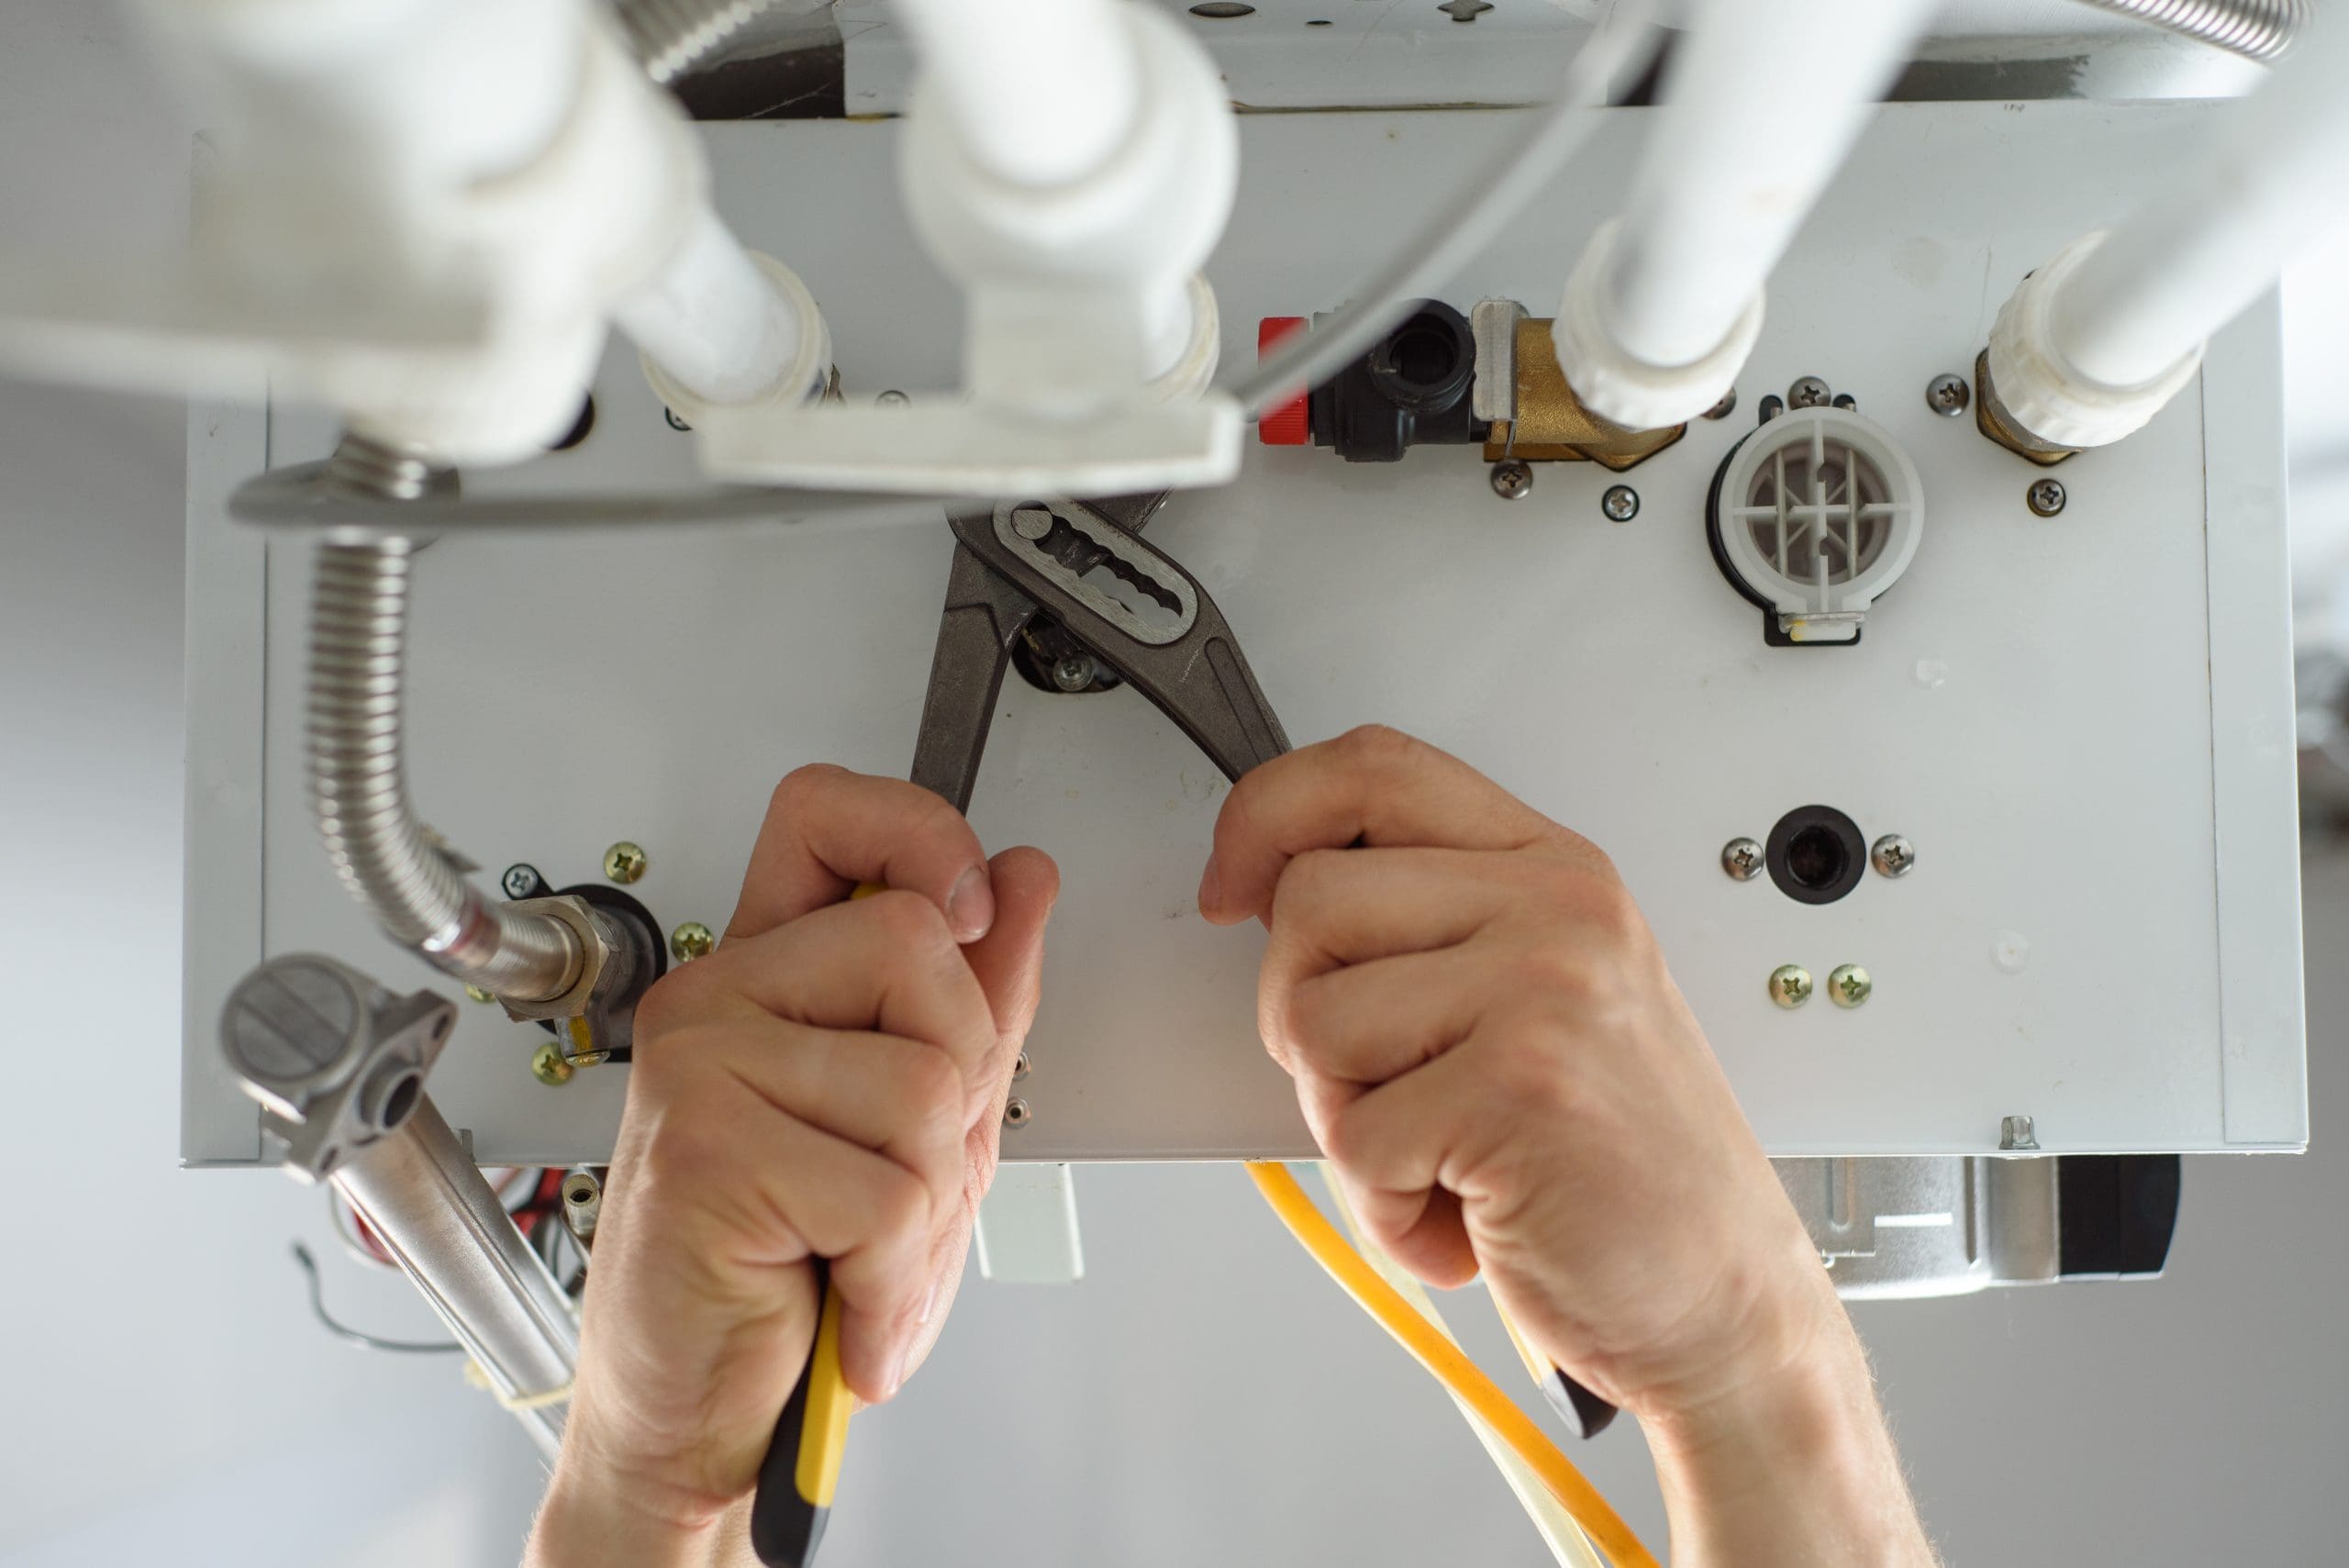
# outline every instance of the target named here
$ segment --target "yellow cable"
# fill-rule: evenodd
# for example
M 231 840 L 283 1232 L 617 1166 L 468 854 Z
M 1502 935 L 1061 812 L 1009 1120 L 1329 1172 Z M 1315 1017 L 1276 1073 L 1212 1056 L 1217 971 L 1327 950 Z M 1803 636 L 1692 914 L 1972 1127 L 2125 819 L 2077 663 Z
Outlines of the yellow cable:
M 1619 1568 L 1658 1568 L 1656 1562 L 1601 1496 L 1545 1435 L 1468 1357 L 1413 1309 L 1343 1239 L 1305 1192 L 1286 1165 L 1274 1162 L 1249 1162 L 1246 1168 L 1275 1211 L 1325 1271 L 1451 1392 L 1467 1402 L 1540 1477 L 1544 1485 Z

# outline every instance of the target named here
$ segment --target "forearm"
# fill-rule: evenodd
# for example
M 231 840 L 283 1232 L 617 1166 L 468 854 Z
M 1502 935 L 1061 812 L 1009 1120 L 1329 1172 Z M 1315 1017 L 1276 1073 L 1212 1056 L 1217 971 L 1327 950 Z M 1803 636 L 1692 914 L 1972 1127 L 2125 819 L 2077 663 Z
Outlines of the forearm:
M 1809 1351 L 1800 1362 L 1702 1410 L 1647 1423 L 1669 1521 L 1674 1568 L 1936 1568 L 1938 1562 L 1911 1500 L 1856 1336 L 1839 1309 L 1824 1317 Z

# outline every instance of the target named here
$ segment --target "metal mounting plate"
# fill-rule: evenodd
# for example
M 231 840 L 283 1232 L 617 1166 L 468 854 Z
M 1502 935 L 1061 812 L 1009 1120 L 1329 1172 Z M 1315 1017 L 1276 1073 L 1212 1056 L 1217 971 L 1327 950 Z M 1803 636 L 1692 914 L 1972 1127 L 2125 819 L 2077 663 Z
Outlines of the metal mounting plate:
M 2296 1148 L 2305 1138 L 2277 320 L 2272 298 L 2218 339 L 2200 382 L 2137 439 L 2066 462 L 2064 516 L 2035 518 L 2022 498 L 2037 470 L 1924 406 L 1927 381 L 1971 363 L 2002 294 L 2065 239 L 2148 191 L 2223 106 L 2041 104 L 1889 106 L 1780 270 L 1737 411 L 1620 478 L 1589 465 L 1540 464 L 1530 496 L 1497 500 L 1475 450 L 1419 450 L 1398 464 L 1349 467 L 1323 450 L 1252 449 L 1235 485 L 1174 498 L 1150 532 L 1210 589 L 1299 744 L 1376 718 L 1449 746 L 1610 851 L 1642 900 L 1773 1154 L 1987 1152 L 2005 1113 L 2031 1114 L 2049 1151 Z M 651 855 L 639 895 L 663 923 L 725 921 L 750 839 L 776 777 L 815 759 L 901 773 L 908 763 L 952 545 L 944 524 L 857 532 L 742 528 L 440 541 L 418 559 L 411 779 L 434 825 L 491 868 L 528 859 L 560 884 L 594 875 L 607 843 L 631 838 Z M 1254 1039 L 1255 932 L 1206 928 L 1192 895 L 1224 782 L 1170 725 L 1130 691 L 1056 698 L 1008 681 L 972 809 L 983 838 L 1049 848 L 1066 878 L 1011 1160 L 1240 1156 L 1308 1149 L 1286 1082 Z M 307 548 L 230 532 L 217 519 L 226 489 L 261 463 L 321 456 L 326 422 L 285 412 L 191 427 L 192 721 L 187 1158 L 250 1161 L 254 1110 L 219 1084 L 206 1008 L 246 953 L 317 948 L 404 985 L 430 982 L 387 950 L 327 872 L 306 816 L 301 750 Z M 1933 518 L 1914 563 L 1853 649 L 1771 649 L 1706 551 L 1705 488 L 1763 395 L 1812 373 L 1854 396 L 1917 461 Z M 748 240 L 788 258 L 829 310 L 849 395 L 946 388 L 956 379 L 957 307 L 894 203 L 894 125 L 795 122 L 709 128 L 721 206 Z M 1227 329 L 1227 373 L 1252 352 L 1255 318 L 1332 306 L 1415 211 L 1509 132 L 1493 112 L 1375 112 L 1246 117 L 1241 207 L 1211 267 Z M 537 1030 L 468 1006 L 432 1090 L 485 1161 L 593 1161 L 610 1151 L 626 1069 L 595 1069 L 550 1090 L 527 1070 Z M 1917 869 L 1816 908 L 1720 873 L 1720 845 L 1815 801 L 1916 844 Z M 1449 291 L 1547 306 L 1587 228 L 1617 206 L 1645 113 L 1616 110 L 1586 159 Z M 694 485 L 689 439 L 665 424 L 629 353 L 607 356 L 590 440 L 518 472 L 467 477 L 474 493 Z M 1865 1006 L 1779 1010 L 1764 991 L 1775 966 L 1851 962 L 1876 976 Z M 1635 521 L 1606 522 L 1598 495 L 1622 482 L 1642 495 Z

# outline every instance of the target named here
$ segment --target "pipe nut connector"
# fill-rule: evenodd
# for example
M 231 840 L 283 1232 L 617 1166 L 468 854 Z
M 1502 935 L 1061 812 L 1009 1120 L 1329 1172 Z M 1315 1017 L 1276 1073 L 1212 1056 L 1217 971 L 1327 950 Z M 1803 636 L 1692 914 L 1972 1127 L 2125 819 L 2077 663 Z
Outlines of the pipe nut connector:
M 2151 380 L 2131 387 L 2111 387 L 2088 378 L 2071 365 L 2054 339 L 2054 302 L 2071 276 L 2107 237 L 2101 229 L 2076 239 L 2020 284 L 2003 304 L 1993 327 L 1981 369 L 1986 416 L 1995 411 L 2021 442 L 2012 444 L 2025 454 L 2077 450 L 2112 444 L 2144 426 L 2194 377 L 2203 359 L 2199 347 Z
M 569 985 L 557 995 L 538 1001 L 500 995 L 497 999 L 510 1018 L 518 1021 L 557 1021 L 584 1015 L 622 957 L 619 942 L 592 905 L 577 895 L 554 895 L 508 902 L 503 907 L 510 916 L 549 917 L 568 929 L 577 940 L 581 960 Z
M 1721 343 L 1693 363 L 1671 367 L 1652 365 L 1623 351 L 1607 327 L 1605 295 L 1622 224 L 1617 217 L 1596 230 L 1567 280 L 1559 311 L 1550 328 L 1559 363 L 1571 388 L 1586 409 L 1626 431 L 1648 431 L 1682 424 L 1707 413 L 1730 393 L 1758 339 L 1765 314 L 1764 293 L 1758 289 Z

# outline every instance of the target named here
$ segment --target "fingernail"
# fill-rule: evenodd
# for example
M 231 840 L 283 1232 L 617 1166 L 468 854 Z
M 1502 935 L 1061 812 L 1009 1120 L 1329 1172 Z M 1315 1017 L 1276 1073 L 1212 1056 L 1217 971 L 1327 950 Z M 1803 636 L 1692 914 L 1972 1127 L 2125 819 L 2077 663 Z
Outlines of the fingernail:
M 1220 896 L 1220 874 L 1217 860 L 1212 855 L 1206 867 L 1199 884 L 1197 894 L 1197 906 L 1204 911 L 1217 905 Z
M 959 941 L 967 943 L 983 938 L 991 928 L 996 906 L 985 867 L 974 866 L 966 870 L 956 882 L 948 897 L 945 912 Z

